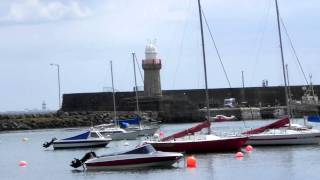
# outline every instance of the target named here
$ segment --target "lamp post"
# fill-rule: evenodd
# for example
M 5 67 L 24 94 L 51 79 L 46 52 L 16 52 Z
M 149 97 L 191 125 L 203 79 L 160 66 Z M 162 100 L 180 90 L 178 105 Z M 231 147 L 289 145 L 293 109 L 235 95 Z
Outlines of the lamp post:
M 61 94 L 60 79 L 60 66 L 61 65 L 52 63 L 49 65 L 54 66 L 58 67 L 57 68 L 58 78 L 58 86 L 59 100 L 59 108 L 61 108 Z
M 242 71 L 242 88 L 244 88 L 244 71 L 242 69 L 241 73 Z

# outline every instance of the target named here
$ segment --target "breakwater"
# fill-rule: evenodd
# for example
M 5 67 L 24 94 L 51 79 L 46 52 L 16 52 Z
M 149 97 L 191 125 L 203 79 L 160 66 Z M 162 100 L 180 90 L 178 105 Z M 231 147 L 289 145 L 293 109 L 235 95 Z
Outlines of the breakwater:
M 112 122 L 113 116 L 113 111 L 90 111 L 68 112 L 59 111 L 54 113 L 24 114 L 0 114 L 0 131 L 21 130 L 56 128 L 85 127 Z M 277 107 L 252 107 L 230 108 L 211 108 L 210 111 L 212 117 L 218 115 L 235 116 L 237 120 L 246 120 L 269 119 L 280 118 L 283 114 L 278 112 L 286 113 L 286 106 L 279 106 Z M 186 113 L 166 111 L 167 112 L 151 111 L 145 111 L 143 112 L 145 119 L 150 119 L 165 123 L 184 123 L 199 122 L 203 121 L 206 114 L 206 109 L 201 109 L 197 111 Z M 121 119 L 131 118 L 135 116 L 135 113 L 131 111 L 117 111 L 117 116 Z M 295 117 L 302 117 L 306 111 L 304 108 L 302 111 L 295 111 Z M 309 107 L 306 108 L 310 110 L 309 115 L 316 110 Z
M 0 131 L 23 130 L 39 129 L 54 128 L 61 128 L 80 127 L 89 126 L 112 122 L 113 112 L 99 111 L 91 112 L 87 111 L 77 112 L 65 112 L 59 111 L 55 113 L 44 113 L 46 114 L 41 113 L 37 114 L 38 113 L 30 114 L 0 114 Z M 121 119 L 130 118 L 134 116 L 134 114 L 130 112 L 117 112 L 117 114 Z M 144 112 L 149 117 L 156 118 L 154 112 Z
M 239 104 L 251 109 L 248 110 L 230 109 L 225 110 L 223 114 L 227 115 L 233 111 L 238 115 L 240 112 L 239 119 L 248 119 L 252 116 L 251 111 L 255 111 L 254 115 L 260 112 L 261 113 L 257 117 L 261 116 L 261 118 L 274 118 L 273 113 L 275 109 L 285 106 L 285 100 L 284 87 L 280 86 L 276 86 L 272 87 L 261 87 L 239 88 L 231 88 L 209 89 L 209 101 L 210 107 L 220 111 L 223 109 L 224 99 L 229 98 L 235 98 Z M 205 108 L 205 94 L 203 89 L 188 89 L 184 90 L 162 90 L 162 96 L 150 97 L 145 96 L 141 90 L 139 93 L 139 99 L 140 109 L 144 111 L 153 111 L 158 113 L 161 121 L 166 122 L 180 123 L 181 122 L 195 122 L 204 117 L 204 116 L 199 109 Z M 85 111 L 112 111 L 113 109 L 112 92 L 97 92 L 95 93 L 87 93 L 65 94 L 63 96 L 63 100 L 62 111 L 70 112 Z M 136 102 L 134 92 L 117 92 L 115 95 L 117 109 L 121 111 L 136 111 Z M 319 114 L 319 107 L 302 106 L 296 105 L 294 112 L 299 117 L 308 114 Z M 292 100 L 300 100 L 305 91 L 303 90 L 304 86 L 290 86 Z M 313 87 L 315 92 L 319 97 L 320 86 L 317 85 Z M 251 108 L 256 107 L 260 108 L 259 110 Z M 217 114 L 216 112 L 211 115 Z

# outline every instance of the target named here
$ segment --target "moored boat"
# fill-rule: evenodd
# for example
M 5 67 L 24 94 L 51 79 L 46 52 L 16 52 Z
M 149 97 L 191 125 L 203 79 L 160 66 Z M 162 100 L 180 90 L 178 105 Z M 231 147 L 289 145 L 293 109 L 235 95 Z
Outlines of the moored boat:
M 216 122 L 220 122 L 229 121 L 233 121 L 237 119 L 236 117 L 232 115 L 233 116 L 218 115 L 214 116 L 216 117 L 212 117 L 215 123 Z
M 105 147 L 112 139 L 108 137 L 104 137 L 97 131 L 91 129 L 91 130 L 88 131 L 84 133 L 71 137 L 63 139 L 58 140 L 55 138 L 54 138 L 49 142 L 44 143 L 43 146 L 43 147 L 48 148 L 52 144 L 54 149 L 59 149 L 78 148 L 82 148 L 101 147 Z
M 75 168 L 82 166 L 89 170 L 123 170 L 140 168 L 153 167 L 166 167 L 171 166 L 184 156 L 180 153 L 165 152 L 157 151 L 151 146 L 147 144 L 126 152 L 106 155 L 98 156 L 93 152 L 88 153 L 81 159 L 75 159 L 71 162 L 71 166 Z
M 210 111 L 209 94 L 208 89 L 205 50 L 203 31 L 202 18 L 202 10 L 200 0 L 198 0 L 198 5 L 200 25 L 201 34 L 202 50 L 203 63 L 204 71 L 205 87 L 206 107 L 206 112 L 207 120 L 200 124 L 194 127 L 177 133 L 159 140 L 149 141 L 144 142 L 148 143 L 154 146 L 155 149 L 165 151 L 174 151 L 190 153 L 194 153 L 221 152 L 228 151 L 237 150 L 242 147 L 247 140 L 248 140 L 248 136 L 236 136 L 220 137 L 211 133 L 210 125 L 211 127 L 210 116 Z M 195 135 L 195 133 L 200 131 L 204 128 L 208 128 L 208 132 L 207 135 Z
M 320 131 L 316 129 L 312 129 L 305 126 L 303 126 L 296 124 L 292 124 L 289 126 L 290 119 L 286 117 L 275 122 L 262 127 L 261 127 L 248 131 L 242 133 L 246 135 L 249 135 L 249 139 L 246 144 L 255 145 L 298 145 L 319 144 L 320 142 Z
M 119 127 L 105 127 L 101 126 L 98 128 L 96 127 L 99 131 L 104 137 L 108 137 L 108 136 L 112 138 L 112 140 L 134 140 L 138 137 L 139 133 L 140 132 L 132 131 L 127 131 Z
M 289 90 L 287 78 L 288 78 L 288 70 L 286 70 L 285 65 L 282 41 L 281 31 L 279 10 L 278 5 L 278 1 L 276 0 L 275 1 L 277 19 L 277 23 L 279 39 L 280 47 L 281 58 L 284 81 L 285 93 L 287 112 L 286 112 L 289 116 L 282 119 L 266 126 L 262 127 L 249 131 L 242 133 L 250 136 L 249 140 L 247 143 L 251 145 L 290 145 L 315 144 L 319 144 L 320 140 L 320 131 L 316 129 L 308 128 L 307 126 L 303 126 L 299 125 L 299 126 L 292 124 L 289 118 L 292 112 L 291 109 L 291 102 L 289 94 Z
M 200 131 L 204 128 L 210 128 L 210 121 L 206 121 L 192 128 L 179 132 L 167 137 L 160 139 L 161 140 L 145 141 L 144 143 L 152 145 L 156 150 L 173 152 L 200 153 L 217 152 L 221 152 L 232 151 L 240 149 L 246 142 L 249 138 L 246 136 L 231 136 L 223 137 L 217 136 L 213 134 L 199 135 L 194 134 Z
M 138 136 L 153 136 L 159 128 L 160 126 L 157 124 L 151 124 L 147 125 L 146 123 L 142 123 L 142 120 L 140 116 L 136 116 L 135 118 L 118 120 L 120 127 L 128 131 L 134 131 L 138 132 Z

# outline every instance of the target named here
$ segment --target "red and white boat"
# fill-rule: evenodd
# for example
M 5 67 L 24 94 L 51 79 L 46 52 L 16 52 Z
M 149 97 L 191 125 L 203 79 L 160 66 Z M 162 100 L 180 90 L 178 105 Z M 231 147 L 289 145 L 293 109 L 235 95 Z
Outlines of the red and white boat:
M 249 131 L 242 133 L 250 136 L 249 141 L 246 143 L 253 145 L 290 145 L 319 144 L 320 140 L 320 131 L 318 130 L 309 128 L 305 126 L 291 124 L 290 119 L 287 117 L 266 126 L 262 127 Z M 283 52 L 281 33 L 280 19 L 279 12 L 278 4 L 277 0 L 275 0 L 277 19 L 278 31 L 280 46 L 281 57 L 284 80 L 286 101 L 287 111 L 288 114 L 291 114 L 291 102 L 289 94 L 288 83 L 287 79 L 288 71 L 285 71 L 285 64 Z
M 147 144 L 136 148 L 132 150 L 122 153 L 111 154 L 107 155 L 97 156 L 94 152 L 90 152 L 85 155 L 81 160 L 75 159 L 71 162 L 71 166 L 75 168 L 82 166 L 89 170 L 123 170 L 140 168 L 153 167 L 166 167 L 171 166 L 183 157 L 183 154 L 179 153 L 166 152 L 156 151 L 151 145 Z
M 307 127 L 296 124 L 289 125 L 290 121 L 288 117 L 286 117 L 268 125 L 244 132 L 241 134 L 249 135 L 249 139 L 246 144 L 255 145 L 299 145 L 320 144 L 320 131 L 316 129 L 312 129 Z
M 241 148 L 245 144 L 248 139 L 248 136 L 236 136 L 220 137 L 213 134 L 203 135 L 195 135 L 195 133 L 200 131 L 204 128 L 210 128 L 211 123 L 208 120 L 194 127 L 177 133 L 167 137 L 161 139 L 157 141 L 146 141 L 143 143 L 151 144 L 156 150 L 172 152 L 200 153 L 215 152 L 221 152 L 237 150 Z
M 214 117 L 212 117 L 215 123 L 216 122 L 220 122 L 229 121 L 233 121 L 237 119 L 236 117 L 232 115 L 232 116 L 217 115 Z

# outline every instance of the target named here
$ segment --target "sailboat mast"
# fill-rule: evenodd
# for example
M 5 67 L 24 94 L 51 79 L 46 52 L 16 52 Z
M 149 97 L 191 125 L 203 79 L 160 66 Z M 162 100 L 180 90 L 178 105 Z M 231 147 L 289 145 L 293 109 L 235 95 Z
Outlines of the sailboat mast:
M 135 53 L 133 52 L 132 54 L 133 62 L 134 76 L 135 84 L 134 91 L 135 89 L 136 103 L 136 108 L 138 116 L 141 116 L 139 106 L 138 90 L 137 87 L 138 89 L 136 75 L 135 60 Z M 139 127 L 141 130 L 142 126 L 141 128 L 141 123 L 139 119 Z
M 203 28 L 202 18 L 201 5 L 200 0 L 198 0 L 199 15 L 200 21 L 201 36 L 202 48 L 203 63 L 204 67 L 205 84 L 205 90 L 206 102 L 207 116 L 208 120 L 210 120 L 209 97 L 208 91 L 207 74 L 206 64 L 205 47 L 204 41 Z M 210 127 L 209 129 L 209 134 L 210 132 Z
M 116 111 L 115 96 L 114 84 L 113 77 L 113 70 L 112 61 L 110 61 L 111 73 L 112 87 L 113 101 L 114 115 L 114 121 L 117 127 L 119 127 L 118 123 L 116 119 Z
M 136 75 L 135 60 L 135 54 L 134 52 L 132 53 L 133 63 L 134 75 L 135 87 L 134 87 L 136 99 L 136 109 L 139 116 L 140 114 L 139 103 L 138 92 L 137 87 L 138 89 Z
M 291 91 L 290 86 L 289 73 L 288 64 L 285 64 L 286 74 L 287 80 L 288 94 L 289 99 L 291 99 Z M 290 112 L 288 112 L 289 116 L 293 117 L 292 116 L 292 110 L 290 107 L 289 111 L 290 109 Z
M 281 57 L 283 73 L 285 89 L 285 94 L 286 102 L 287 112 L 288 116 L 290 112 L 291 112 L 289 99 L 288 94 L 287 78 L 286 75 L 285 65 L 283 51 L 282 40 L 281 31 L 280 22 L 280 18 L 278 4 L 277 0 L 275 0 L 276 10 L 277 16 L 277 20 L 278 32 L 280 45 Z M 289 120 L 289 126 L 291 126 L 291 122 Z

